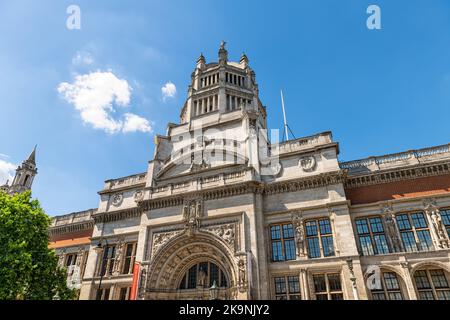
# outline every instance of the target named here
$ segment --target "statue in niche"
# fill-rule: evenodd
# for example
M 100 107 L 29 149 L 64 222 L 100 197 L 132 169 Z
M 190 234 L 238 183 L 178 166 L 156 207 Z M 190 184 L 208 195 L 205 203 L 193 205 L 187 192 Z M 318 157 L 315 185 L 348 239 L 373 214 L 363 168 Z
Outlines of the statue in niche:
M 244 287 L 245 287 L 247 282 L 246 275 L 246 263 L 244 259 L 239 259 L 238 264 L 238 273 L 239 277 L 238 282 L 239 280 L 239 286 L 243 288 Z
M 197 286 L 204 287 L 206 284 L 206 272 L 202 269 L 200 269 L 198 275 L 198 277 Z

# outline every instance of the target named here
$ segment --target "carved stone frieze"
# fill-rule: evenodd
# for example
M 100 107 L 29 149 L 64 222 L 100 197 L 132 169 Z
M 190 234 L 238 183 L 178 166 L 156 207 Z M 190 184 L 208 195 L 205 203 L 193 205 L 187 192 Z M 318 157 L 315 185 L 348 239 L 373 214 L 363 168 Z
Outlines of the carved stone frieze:
M 203 230 L 210 232 L 214 234 L 220 238 L 225 241 L 232 250 L 235 250 L 236 240 L 236 231 L 237 227 L 236 224 L 222 224 L 224 225 L 219 225 L 207 227 Z
M 155 255 L 159 250 L 161 248 L 171 239 L 176 236 L 182 233 L 184 231 L 182 230 L 176 230 L 174 231 L 165 232 L 157 233 L 153 234 L 152 248 L 151 253 L 152 251 L 151 256 L 154 257 Z

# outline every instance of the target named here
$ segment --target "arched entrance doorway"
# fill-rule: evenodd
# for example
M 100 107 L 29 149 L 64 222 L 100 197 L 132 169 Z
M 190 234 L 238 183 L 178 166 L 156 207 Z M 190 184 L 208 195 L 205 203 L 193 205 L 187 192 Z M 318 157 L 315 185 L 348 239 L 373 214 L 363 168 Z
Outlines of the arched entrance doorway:
M 144 299 L 196 299 L 205 300 L 211 297 L 210 289 L 215 280 L 219 290 L 219 299 L 241 299 L 246 297 L 246 271 L 238 266 L 247 265 L 246 254 L 237 254 L 220 238 L 206 231 L 197 231 L 194 236 L 186 232 L 174 237 L 158 250 L 151 259 L 145 280 Z

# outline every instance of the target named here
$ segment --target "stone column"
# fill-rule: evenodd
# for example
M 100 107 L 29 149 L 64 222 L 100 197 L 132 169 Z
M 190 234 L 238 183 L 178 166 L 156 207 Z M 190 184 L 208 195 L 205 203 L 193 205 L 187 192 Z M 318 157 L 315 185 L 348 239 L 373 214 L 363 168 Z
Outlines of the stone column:
M 406 285 L 406 287 L 408 291 L 408 295 L 410 300 L 418 300 L 414 285 L 409 262 L 406 261 L 401 263 L 401 264 L 403 271 L 403 278 Z
M 308 283 L 307 274 L 307 270 L 306 268 L 302 268 L 301 270 L 300 268 L 299 279 L 300 285 L 301 299 L 304 300 L 310 300 L 309 288 Z

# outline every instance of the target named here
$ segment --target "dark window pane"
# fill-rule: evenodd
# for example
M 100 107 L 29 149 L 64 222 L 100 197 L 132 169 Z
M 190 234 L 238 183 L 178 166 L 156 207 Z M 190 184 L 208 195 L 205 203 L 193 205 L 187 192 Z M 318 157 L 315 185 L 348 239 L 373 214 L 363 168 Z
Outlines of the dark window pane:
M 281 228 L 278 224 L 277 226 L 272 226 L 271 229 L 271 239 L 281 239 Z
M 318 234 L 317 226 L 316 221 L 307 221 L 305 225 L 306 227 L 306 235 L 309 236 L 314 236 Z
M 422 300 L 434 300 L 433 292 L 431 291 L 420 291 L 419 294 L 419 299 Z
M 417 236 L 419 240 L 420 246 L 420 250 L 424 251 L 432 249 L 433 247 L 432 238 L 431 240 L 430 232 L 427 230 L 420 230 L 418 231 L 417 232 Z
M 330 222 L 328 219 L 322 219 L 324 220 L 319 220 L 319 224 L 320 234 L 323 235 L 327 235 L 332 233 Z
M 282 294 L 286 293 L 286 287 L 285 278 L 283 277 L 277 277 L 274 279 L 275 283 L 275 293 L 278 294 Z
M 221 284 L 219 280 L 219 269 L 216 264 L 211 263 L 210 266 L 210 284 L 210 288 L 213 284 L 215 280 L 217 286 L 221 286 Z
M 282 242 L 280 241 L 276 241 L 272 242 L 272 258 L 274 262 L 281 261 L 285 260 L 284 259 L 282 249 Z
M 331 300 L 343 300 L 343 295 L 340 293 L 333 293 L 335 294 L 331 294 Z
M 197 265 L 195 265 L 189 269 L 188 274 L 188 289 L 192 289 L 196 288 L 197 284 Z
M 444 290 L 440 291 L 437 291 L 437 299 L 440 300 L 450 300 L 450 290 Z
M 414 277 L 416 284 L 417 289 L 427 289 L 431 288 L 431 285 L 429 281 L 425 270 L 419 270 L 418 272 L 417 270 L 414 276 Z
M 401 292 L 389 292 L 388 295 L 389 295 L 389 299 L 392 300 L 403 300 L 403 296 L 402 296 Z
M 443 270 L 439 269 L 435 269 L 437 270 L 430 270 L 430 275 L 435 288 L 439 289 L 442 288 L 448 288 L 449 286 Z
M 283 225 L 283 234 L 284 238 L 293 238 L 294 236 L 294 232 L 292 224 L 286 224 L 288 225 Z
M 315 292 L 318 293 L 322 292 L 326 292 L 326 284 L 325 275 L 314 275 L 313 277 Z M 327 300 L 326 298 L 325 300 Z
M 316 299 L 319 300 L 328 300 L 328 298 L 327 294 L 316 294 Z
M 418 251 L 417 245 L 415 240 L 414 235 L 412 231 L 409 231 L 405 232 L 401 232 L 401 237 L 403 242 L 404 248 L 405 246 L 406 251 L 410 252 L 414 251 Z
M 450 209 L 446 210 L 440 211 L 440 216 L 441 214 L 442 221 L 445 226 L 450 226 Z
M 357 230 L 358 235 L 359 234 L 369 234 L 369 228 L 368 230 L 367 220 L 365 219 L 359 219 L 355 221 Z
M 379 233 L 384 232 L 383 224 L 382 223 L 381 218 L 377 217 L 375 217 L 369 219 L 372 232 L 373 233 Z
M 319 241 L 318 238 L 310 238 L 307 243 L 308 245 L 308 254 L 309 258 L 317 258 L 321 256 L 320 251 Z
M 300 291 L 300 289 L 299 278 L 295 276 L 289 276 L 288 279 L 289 288 L 289 292 L 290 294 L 295 293 L 299 293 Z
M 383 274 L 386 286 L 386 290 L 396 290 L 400 289 L 397 276 L 395 273 L 391 272 L 385 272 Z
M 384 234 L 380 234 L 378 235 L 374 235 L 375 249 L 376 254 L 385 254 L 389 253 L 389 249 L 388 244 L 386 238 Z
M 359 237 L 362 253 L 362 254 L 366 256 L 369 255 L 374 255 L 374 252 L 370 236 L 361 236 Z
M 411 214 L 411 218 L 414 226 L 416 228 L 426 228 L 427 226 L 427 224 L 423 213 L 413 213 L 415 214 Z
M 341 286 L 340 275 L 338 274 L 329 274 L 328 277 L 329 284 L 331 292 L 332 291 L 338 291 L 342 290 Z
M 332 236 L 325 236 L 327 237 L 322 237 L 322 244 L 323 252 L 325 257 L 332 256 L 334 256 L 334 253 L 333 240 Z
M 407 230 L 411 229 L 411 226 L 407 215 L 405 214 L 400 214 L 402 215 L 397 215 L 396 218 L 397 223 L 399 230 Z
M 373 300 L 386 300 L 386 298 L 384 292 L 372 292 L 372 296 Z
M 285 240 L 285 252 L 286 260 L 295 260 L 296 258 L 296 249 L 294 240 Z

